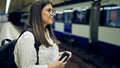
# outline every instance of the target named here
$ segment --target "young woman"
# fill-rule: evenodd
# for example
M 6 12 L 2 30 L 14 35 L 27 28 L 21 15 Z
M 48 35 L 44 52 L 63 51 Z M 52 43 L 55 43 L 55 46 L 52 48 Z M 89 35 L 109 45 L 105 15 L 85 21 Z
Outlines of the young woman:
M 60 41 L 56 39 L 55 35 L 54 35 L 52 30 L 51 25 L 53 22 L 54 17 L 55 13 L 55 12 L 52 6 L 52 3 L 47 0 L 38 0 L 40 1 L 35 1 L 31 6 L 29 18 L 29 22 L 26 24 L 26 28 L 31 27 L 33 31 L 33 33 L 32 33 L 28 31 L 25 32 L 21 35 L 16 44 L 14 52 L 15 62 L 18 67 L 19 68 L 64 68 L 64 67 L 67 62 L 68 61 L 64 62 L 62 61 L 67 57 L 63 58 L 60 62 L 59 60 L 61 56 L 60 52 L 59 51 L 58 44 L 60 44 Z M 38 50 L 38 55 L 39 61 L 38 59 L 39 64 L 37 65 L 36 66 L 37 57 L 36 50 L 34 46 L 35 42 L 35 38 L 36 40 L 36 41 L 40 43 L 39 52 Z M 70 55 L 69 59 L 71 56 L 71 52 L 67 51 Z M 33 34 L 34 32 L 34 36 Z

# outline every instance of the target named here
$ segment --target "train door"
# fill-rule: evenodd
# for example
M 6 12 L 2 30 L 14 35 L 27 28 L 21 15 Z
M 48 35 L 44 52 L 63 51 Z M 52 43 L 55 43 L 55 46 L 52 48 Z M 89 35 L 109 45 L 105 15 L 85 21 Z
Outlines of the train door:
M 63 16 L 64 20 L 64 32 L 66 32 L 71 33 L 72 31 L 72 24 L 73 12 L 72 10 L 64 10 Z

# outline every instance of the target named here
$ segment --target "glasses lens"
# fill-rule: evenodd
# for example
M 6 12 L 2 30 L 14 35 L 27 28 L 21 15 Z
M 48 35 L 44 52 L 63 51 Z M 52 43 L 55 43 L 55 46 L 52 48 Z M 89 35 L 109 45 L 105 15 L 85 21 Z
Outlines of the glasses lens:
M 55 14 L 56 14 L 56 10 L 53 10 L 52 13 Z
M 50 9 L 47 11 L 51 14 L 55 14 L 54 15 L 56 14 L 56 10 Z

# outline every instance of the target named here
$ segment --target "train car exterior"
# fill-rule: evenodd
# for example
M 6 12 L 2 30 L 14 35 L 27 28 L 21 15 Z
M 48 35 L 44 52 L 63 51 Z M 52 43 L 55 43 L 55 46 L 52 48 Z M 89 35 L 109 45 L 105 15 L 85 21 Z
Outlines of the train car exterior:
M 90 33 L 89 16 L 90 18 L 89 14 L 90 12 L 89 8 L 91 8 L 92 1 L 88 1 L 90 2 L 80 3 L 70 5 L 55 7 L 56 10 L 58 10 L 57 14 L 55 18 L 54 29 L 54 31 L 57 37 L 64 42 L 71 40 L 72 40 L 76 43 L 77 41 L 77 44 L 76 45 L 82 48 L 89 49 L 90 44 L 89 40 L 90 42 Z M 100 10 L 101 14 L 100 19 L 98 32 L 98 53 L 116 62 L 119 62 L 120 60 L 120 53 L 119 55 L 120 51 L 120 35 L 119 37 L 120 33 L 120 29 L 119 25 L 120 23 L 119 18 L 120 14 L 119 14 L 120 12 L 120 4 L 117 4 L 117 5 L 119 8 L 117 8 L 118 15 L 117 22 L 118 26 L 117 27 L 105 25 L 105 23 L 103 23 L 103 19 L 101 18 L 102 17 L 106 19 L 107 14 L 106 12 L 110 12 L 109 11 L 105 9 L 106 7 L 102 10 Z M 101 6 L 104 6 L 102 5 L 109 7 L 107 6 L 111 7 L 111 5 L 115 4 L 119 2 L 120 2 L 119 0 L 113 0 L 115 1 L 111 0 L 107 1 L 108 0 L 104 0 L 101 2 Z M 79 20 L 79 22 L 77 18 L 81 18 Z M 69 8 L 69 12 L 67 11 Z M 106 14 L 106 16 L 104 15 L 105 14 Z M 76 11 L 77 9 L 77 13 Z M 104 14 L 102 14 L 103 12 Z M 102 19 L 102 21 L 100 20 Z

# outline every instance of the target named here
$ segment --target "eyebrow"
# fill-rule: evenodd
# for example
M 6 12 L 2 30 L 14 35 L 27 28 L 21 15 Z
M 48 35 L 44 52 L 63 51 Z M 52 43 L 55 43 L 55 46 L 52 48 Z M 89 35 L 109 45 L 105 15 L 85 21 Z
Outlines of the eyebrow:
M 46 8 L 48 9 L 52 9 L 53 11 L 53 8 Z
M 48 9 L 53 9 L 53 7 L 45 7 Z

